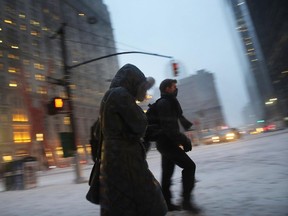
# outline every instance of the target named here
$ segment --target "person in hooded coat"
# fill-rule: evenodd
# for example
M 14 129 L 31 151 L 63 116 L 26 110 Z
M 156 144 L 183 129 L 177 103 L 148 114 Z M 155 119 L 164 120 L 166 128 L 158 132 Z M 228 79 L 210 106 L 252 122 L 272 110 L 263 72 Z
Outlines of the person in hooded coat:
M 100 202 L 101 216 L 164 216 L 167 212 L 167 206 L 161 190 L 161 186 L 150 171 L 146 159 L 146 151 L 141 139 L 144 135 L 147 127 L 147 120 L 145 115 L 141 108 L 136 104 L 136 100 L 141 101 L 145 99 L 146 92 L 154 83 L 154 79 L 149 79 L 135 66 L 131 64 L 126 64 L 118 71 L 112 81 L 110 88 L 105 94 L 101 102 L 100 115 L 100 121 L 103 137 L 100 178 Z

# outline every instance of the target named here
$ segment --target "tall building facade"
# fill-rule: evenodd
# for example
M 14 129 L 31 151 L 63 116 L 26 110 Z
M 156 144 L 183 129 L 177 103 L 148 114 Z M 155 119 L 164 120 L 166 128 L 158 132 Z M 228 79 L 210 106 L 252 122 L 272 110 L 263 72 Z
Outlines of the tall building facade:
M 259 39 L 259 43 L 262 49 L 263 55 L 267 65 L 269 74 L 274 91 L 273 97 L 276 101 L 266 101 L 267 113 L 270 118 L 279 119 L 284 118 L 288 126 L 288 63 L 287 59 L 288 51 L 288 2 L 284 0 L 271 1 L 267 0 L 245 0 L 257 35 Z
M 67 65 L 71 66 L 116 52 L 112 28 L 108 11 L 102 0 L 88 1 L 79 1 L 73 0 L 65 1 L 55 0 L 51 1 L 31 0 L 1 0 L 0 5 L 0 126 L 0 162 L 5 162 L 29 155 L 37 157 L 43 163 L 60 166 L 71 160 L 63 158 L 63 151 L 59 137 L 60 132 L 70 132 L 71 128 L 69 116 L 65 113 L 52 116 L 47 115 L 47 103 L 54 97 L 68 98 L 63 86 L 55 84 L 55 79 L 63 80 L 64 76 L 63 59 L 63 51 L 59 34 L 61 30 L 65 29 L 65 44 L 67 56 Z M 117 58 L 111 57 L 70 69 L 70 77 L 76 126 L 77 146 L 78 152 L 84 160 L 90 158 L 90 148 L 89 144 L 90 127 L 97 118 L 101 98 L 109 86 L 108 80 L 112 78 L 119 67 Z
M 285 71 L 287 70 L 287 61 L 283 61 L 285 57 L 280 57 L 284 56 L 286 48 L 281 45 L 285 44 L 287 48 L 287 40 L 283 33 L 287 24 L 287 14 L 285 19 L 287 6 L 287 2 L 283 1 L 257 1 L 237 0 L 226 0 L 233 12 L 235 20 L 235 27 L 241 38 L 248 66 L 248 70 L 244 70 L 244 76 L 250 98 L 250 102 L 245 109 L 245 114 L 251 119 L 249 123 L 255 123 L 260 120 L 265 121 L 265 124 L 277 121 L 283 121 L 287 112 L 287 98 L 284 92 L 287 91 L 287 75 Z M 274 104 L 282 104 L 281 109 Z M 284 63 L 279 64 L 280 60 Z
M 204 70 L 200 70 L 195 74 L 182 79 L 180 79 L 177 85 L 179 90 L 178 99 L 181 104 L 185 117 L 194 123 L 196 127 L 200 130 L 209 129 L 218 129 L 222 126 L 226 125 L 221 105 L 219 99 L 215 85 L 214 78 L 213 74 Z

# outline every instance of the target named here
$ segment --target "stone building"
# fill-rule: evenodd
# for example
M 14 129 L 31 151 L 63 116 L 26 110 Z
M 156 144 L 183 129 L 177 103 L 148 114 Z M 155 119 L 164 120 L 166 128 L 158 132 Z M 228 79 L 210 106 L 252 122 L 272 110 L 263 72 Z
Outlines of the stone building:
M 116 52 L 112 28 L 108 11 L 102 0 L 88 1 L 73 0 L 65 1 L 55 0 L 51 1 L 33 0 L 1 0 L 0 5 L 0 112 L 0 162 L 6 162 L 29 155 L 35 156 L 44 163 L 51 165 L 63 166 L 69 164 L 69 159 L 63 158 L 63 151 L 58 133 L 71 131 L 70 118 L 66 113 L 51 116 L 47 115 L 47 103 L 54 97 L 61 97 L 67 100 L 67 93 L 61 85 L 52 84 L 57 79 L 62 81 L 64 77 L 63 58 L 63 51 L 60 38 L 61 28 L 65 29 L 65 45 L 66 49 L 67 65 L 71 66 L 79 64 L 91 59 L 111 54 Z M 71 81 L 72 97 L 76 126 L 77 146 L 78 152 L 84 163 L 90 156 L 89 138 L 90 134 L 90 127 L 98 116 L 99 104 L 104 92 L 108 89 L 111 79 L 119 68 L 117 57 L 112 57 L 86 64 L 70 69 L 70 77 L 65 77 Z

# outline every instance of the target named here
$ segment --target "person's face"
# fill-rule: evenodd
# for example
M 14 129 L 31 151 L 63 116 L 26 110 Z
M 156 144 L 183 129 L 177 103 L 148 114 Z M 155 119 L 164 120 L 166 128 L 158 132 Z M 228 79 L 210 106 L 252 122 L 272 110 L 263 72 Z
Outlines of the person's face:
M 172 85 L 171 86 L 166 88 L 166 92 L 170 94 L 172 94 L 176 92 L 177 90 L 177 84 L 176 83 L 172 83 Z

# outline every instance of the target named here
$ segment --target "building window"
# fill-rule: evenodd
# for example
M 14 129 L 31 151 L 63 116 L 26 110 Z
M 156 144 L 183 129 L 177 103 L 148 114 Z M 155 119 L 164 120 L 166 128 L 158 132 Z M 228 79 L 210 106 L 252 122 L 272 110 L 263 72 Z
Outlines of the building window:
M 17 87 L 18 85 L 16 81 L 15 80 L 11 80 L 9 83 L 9 87 Z
M 16 73 L 20 70 L 17 68 L 13 67 L 9 67 L 8 70 L 9 73 Z
M 34 67 L 35 69 L 44 70 L 44 65 L 39 63 L 34 63 Z
M 8 58 L 10 59 L 14 59 L 19 60 L 19 56 L 15 55 L 10 53 L 9 55 L 8 53 Z
M 26 31 L 27 29 L 26 25 L 22 25 L 24 24 L 20 25 L 20 30 Z
M 26 18 L 26 15 L 24 14 L 19 14 L 19 18 L 24 19 Z
M 26 115 L 22 113 L 15 113 L 17 114 L 12 114 L 12 121 L 15 122 L 28 122 L 28 118 L 27 115 Z
M 19 125 L 17 126 L 13 126 L 13 137 L 14 143 L 26 143 L 31 142 L 30 130 L 30 126 L 28 125 Z
M 45 87 L 41 87 L 41 86 L 37 88 L 37 93 L 40 94 L 47 94 L 47 91 Z
M 70 117 L 64 117 L 64 125 L 70 125 Z
M 45 81 L 45 76 L 41 74 L 35 74 L 35 79 L 39 81 Z

